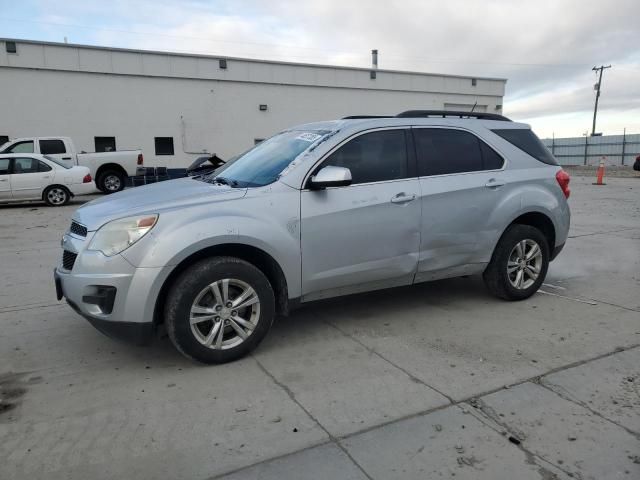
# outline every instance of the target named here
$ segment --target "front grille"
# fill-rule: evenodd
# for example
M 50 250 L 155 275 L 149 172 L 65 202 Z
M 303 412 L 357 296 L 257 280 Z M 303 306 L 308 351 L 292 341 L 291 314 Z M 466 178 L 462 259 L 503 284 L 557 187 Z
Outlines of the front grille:
M 65 270 L 67 270 L 71 271 L 74 265 L 77 255 L 78 254 L 65 250 L 63 251 L 62 264 L 62 265 Z
M 70 229 L 70 232 L 74 234 L 82 237 L 86 237 L 87 235 L 87 227 L 84 226 L 74 221 L 72 221 Z

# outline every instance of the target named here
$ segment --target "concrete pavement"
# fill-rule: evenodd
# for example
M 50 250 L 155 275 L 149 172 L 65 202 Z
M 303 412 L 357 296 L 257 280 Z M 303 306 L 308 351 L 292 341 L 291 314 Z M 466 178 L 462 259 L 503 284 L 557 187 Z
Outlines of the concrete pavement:
M 572 179 L 572 229 L 569 244 L 551 267 L 543 291 L 525 302 L 507 303 L 488 296 L 479 278 L 462 278 L 319 302 L 279 321 L 254 355 L 233 364 L 206 368 L 183 359 L 163 337 L 146 349 L 120 344 L 101 335 L 65 305 L 56 303 L 50 272 L 60 257 L 59 241 L 77 204 L 55 210 L 39 205 L 0 207 L 0 392 L 0 478 L 230 478 L 237 479 L 290 478 L 380 479 L 397 478 L 594 478 L 640 479 L 640 178 L 610 178 L 606 187 L 591 186 L 591 178 Z

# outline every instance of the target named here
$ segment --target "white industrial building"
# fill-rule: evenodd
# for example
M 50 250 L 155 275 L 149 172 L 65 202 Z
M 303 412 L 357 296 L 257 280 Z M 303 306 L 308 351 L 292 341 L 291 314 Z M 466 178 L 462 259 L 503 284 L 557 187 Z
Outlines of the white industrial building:
M 393 114 L 410 109 L 471 110 L 501 113 L 506 80 L 413 72 L 317 65 L 164 52 L 134 50 L 0 38 L 0 144 L 3 137 L 42 136 L 70 136 L 80 150 L 142 149 L 147 166 L 184 167 L 204 151 L 226 158 L 291 125 L 358 114 Z

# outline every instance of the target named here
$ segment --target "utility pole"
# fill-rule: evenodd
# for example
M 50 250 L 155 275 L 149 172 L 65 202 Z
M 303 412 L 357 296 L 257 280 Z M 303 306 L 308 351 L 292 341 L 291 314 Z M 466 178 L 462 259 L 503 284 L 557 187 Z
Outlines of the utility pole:
M 607 66 L 593 67 L 592 70 L 599 73 L 599 77 L 598 81 L 595 86 L 596 92 L 593 120 L 592 131 L 591 136 L 595 136 L 596 122 L 597 110 L 598 106 L 598 102 L 600 94 L 601 86 L 603 71 L 605 69 L 611 68 L 611 64 Z

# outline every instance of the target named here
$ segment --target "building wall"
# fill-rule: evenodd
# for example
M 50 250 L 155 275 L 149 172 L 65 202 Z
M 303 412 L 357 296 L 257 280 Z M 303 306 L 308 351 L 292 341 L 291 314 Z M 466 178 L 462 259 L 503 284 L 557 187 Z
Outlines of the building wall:
M 116 136 L 117 149 L 142 148 L 147 166 L 187 166 L 201 151 L 214 152 L 225 159 L 252 146 L 255 139 L 263 139 L 291 125 L 357 114 L 391 114 L 410 109 L 442 109 L 452 104 L 470 107 L 477 102 L 476 111 L 500 111 L 505 81 L 498 79 L 476 79 L 406 72 L 378 71 L 375 79 L 370 79 L 369 70 L 231 59 L 227 59 L 227 69 L 220 69 L 219 58 L 60 45 L 18 41 L 18 54 L 8 54 L 0 44 L 0 134 L 12 137 L 50 135 L 70 136 L 81 150 L 94 151 L 94 136 Z M 155 156 L 154 137 L 173 137 L 175 156 Z M 259 111 L 259 105 L 267 105 L 267 111 Z

